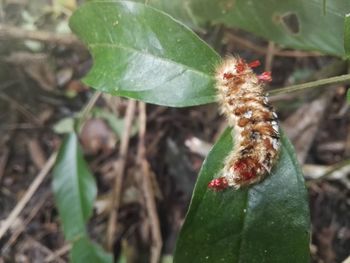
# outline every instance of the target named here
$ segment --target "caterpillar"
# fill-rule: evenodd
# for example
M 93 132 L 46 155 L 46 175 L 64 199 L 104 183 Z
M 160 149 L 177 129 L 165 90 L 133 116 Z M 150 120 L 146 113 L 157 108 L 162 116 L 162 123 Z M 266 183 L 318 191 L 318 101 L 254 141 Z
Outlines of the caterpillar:
M 271 81 L 271 73 L 267 71 L 257 76 L 252 69 L 260 65 L 259 60 L 248 63 L 241 58 L 231 57 L 224 60 L 222 64 L 216 69 L 216 85 L 218 101 L 221 108 L 221 112 L 226 118 L 234 133 L 234 147 L 225 160 L 223 168 L 219 177 L 209 182 L 208 188 L 216 191 L 220 191 L 230 187 L 236 189 L 259 182 L 269 174 L 278 156 L 278 152 L 280 145 L 279 127 L 277 121 L 277 115 L 269 103 L 268 99 L 263 90 L 265 83 Z

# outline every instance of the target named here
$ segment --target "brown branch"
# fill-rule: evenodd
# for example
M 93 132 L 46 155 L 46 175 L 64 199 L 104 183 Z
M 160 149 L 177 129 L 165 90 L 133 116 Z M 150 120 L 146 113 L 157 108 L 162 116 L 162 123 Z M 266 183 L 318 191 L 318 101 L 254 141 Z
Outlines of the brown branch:
M 80 132 L 87 120 L 91 111 L 95 105 L 102 93 L 98 91 L 94 93 L 89 100 L 82 110 L 80 111 L 79 116 L 79 123 L 78 127 L 79 131 Z
M 114 164 L 115 175 L 115 179 L 110 200 L 111 198 L 111 210 L 109 216 L 107 228 L 107 249 L 111 251 L 112 249 L 115 238 L 116 226 L 118 215 L 118 211 L 120 203 L 122 187 L 123 177 L 125 166 L 126 158 L 128 150 L 129 145 L 129 141 L 131 134 L 131 130 L 135 112 L 135 100 L 129 100 L 126 112 L 125 119 L 125 124 L 123 133 L 123 137 L 121 139 L 121 144 L 119 150 L 119 157 L 118 161 Z
M 20 104 L 20 103 L 8 96 L 4 94 L 0 94 L 0 99 L 1 99 L 8 102 L 10 104 L 19 112 L 25 116 L 26 118 L 37 126 L 42 126 L 42 122 L 36 117 L 34 113 L 33 113 L 28 109 Z
M 47 31 L 36 31 L 23 29 L 18 27 L 4 24 L 0 24 L 0 40 L 16 39 L 21 40 L 31 40 L 43 42 L 47 44 L 63 45 L 68 46 L 83 46 L 82 42 L 78 38 L 71 34 L 55 33 Z
M 49 256 L 54 255 L 54 252 L 45 245 L 38 241 L 33 238 L 29 237 L 28 239 L 28 243 L 32 246 L 36 247 L 37 248 Z M 53 259 L 55 259 L 55 262 L 61 263 L 65 263 L 66 261 L 57 256 Z
M 50 157 L 47 161 L 43 168 L 29 187 L 26 192 L 3 223 L 1 226 L 0 231 L 0 239 L 2 238 L 7 231 L 13 224 L 16 220 L 15 220 L 31 198 L 45 178 L 47 174 L 48 174 L 55 162 L 57 153 L 55 151 Z
M 265 66 L 264 71 L 270 72 L 272 69 L 273 62 L 275 54 L 275 43 L 271 41 L 269 41 L 267 49 L 267 52 L 265 56 Z
M 147 213 L 149 219 L 151 230 L 152 237 L 152 241 L 150 257 L 150 263 L 155 263 L 159 262 L 161 252 L 162 244 L 162 240 L 158 215 L 155 200 L 155 195 L 151 180 L 149 163 L 146 159 L 145 137 L 146 131 L 146 106 L 144 102 L 139 102 L 139 138 L 137 160 L 139 166 L 141 170 L 139 183 L 141 183 L 141 187 L 145 198 Z
M 22 232 L 25 231 L 25 228 L 37 214 L 48 199 L 49 197 L 49 191 L 46 191 L 41 197 L 35 205 L 31 210 L 29 215 L 28 216 L 19 227 L 16 227 L 16 228 L 7 242 L 3 247 L 1 250 L 2 253 L 6 252 L 16 241 Z
M 10 151 L 9 151 L 8 147 L 4 146 L 6 145 L 1 145 L 2 149 L 2 152 L 0 154 L 0 183 L 1 181 L 5 171 L 6 166 Z
M 53 253 L 47 256 L 44 260 L 45 263 L 54 261 L 55 260 L 59 257 L 64 255 L 71 249 L 72 245 L 71 244 L 67 244 L 65 245 L 59 249 L 55 251 L 53 251 Z

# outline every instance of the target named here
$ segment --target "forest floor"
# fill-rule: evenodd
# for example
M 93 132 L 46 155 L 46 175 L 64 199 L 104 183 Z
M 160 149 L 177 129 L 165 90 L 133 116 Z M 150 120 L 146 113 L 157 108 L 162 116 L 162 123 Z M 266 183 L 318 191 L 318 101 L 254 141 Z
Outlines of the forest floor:
M 0 233 L 5 221 L 19 204 L 23 205 L 0 241 L 0 262 L 67 262 L 70 246 L 64 240 L 51 188 L 51 173 L 44 170 L 51 167 L 50 156 L 58 149 L 65 131 L 71 128 L 72 120 L 85 106 L 97 98 L 79 138 L 86 158 L 98 184 L 98 195 L 93 217 L 87 229 L 97 243 L 106 244 L 105 236 L 115 172 L 118 167 L 118 152 L 124 133 L 123 127 L 128 118 L 134 123 L 129 135 L 127 156 L 125 164 L 122 199 L 119 207 L 117 237 L 113 244 L 113 252 L 117 258 L 122 252 L 132 262 L 147 262 L 151 238 L 152 224 L 147 216 L 147 208 L 142 196 L 143 187 L 137 178 L 137 162 L 136 158 L 141 106 L 130 116 L 125 116 L 130 100 L 103 94 L 94 97 L 95 91 L 84 85 L 81 80 L 91 67 L 92 61 L 88 52 L 82 45 L 67 29 L 67 21 L 71 13 L 67 7 L 47 5 L 44 12 L 35 13 L 38 7 L 28 1 L 11 1 L 3 6 L 0 30 Z M 310 247 L 313 262 L 322 263 L 343 262 L 350 255 L 350 166 L 349 162 L 350 154 L 350 105 L 345 98 L 347 87 L 342 84 L 311 91 L 272 96 L 271 100 L 280 118 L 281 125 L 293 143 L 304 172 L 310 201 L 312 228 L 312 243 Z M 150 165 L 150 176 L 155 197 L 163 245 L 162 254 L 171 258 L 174 249 L 176 238 L 185 216 L 199 169 L 208 151 L 226 127 L 225 120 L 220 115 L 216 104 L 179 109 L 146 104 L 146 117 L 147 129 L 145 139 L 147 161 Z M 309 52 L 286 50 L 247 33 L 218 26 L 209 29 L 201 36 L 210 43 L 222 54 L 238 54 L 248 60 L 260 59 L 265 70 L 272 71 L 274 77 L 270 89 L 341 74 L 347 71 L 347 65 L 338 59 Z M 30 193 L 32 183 L 44 174 L 38 189 Z

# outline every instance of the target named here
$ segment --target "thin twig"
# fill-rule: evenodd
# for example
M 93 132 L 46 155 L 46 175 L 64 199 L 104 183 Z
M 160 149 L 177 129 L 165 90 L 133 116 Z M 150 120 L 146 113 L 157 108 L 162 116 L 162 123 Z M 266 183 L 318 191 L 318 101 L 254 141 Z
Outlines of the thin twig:
M 71 34 L 55 33 L 47 31 L 33 30 L 28 30 L 13 26 L 5 24 L 0 24 L 0 40 L 16 39 L 23 40 L 31 40 L 43 42 L 49 44 L 61 45 L 70 46 L 77 46 L 82 47 L 83 45 L 81 41 L 78 38 Z
M 4 252 L 10 248 L 16 241 L 20 235 L 25 229 L 25 228 L 37 214 L 48 199 L 49 195 L 49 191 L 48 191 L 44 193 L 39 200 L 35 205 L 30 212 L 30 213 L 26 219 L 23 222 L 20 227 L 16 228 L 16 230 L 12 233 L 11 237 L 3 247 L 0 252 Z
M 150 263 L 155 263 L 159 262 L 161 252 L 162 244 L 162 240 L 158 215 L 155 200 L 155 194 L 153 189 L 151 180 L 150 175 L 150 168 L 145 156 L 146 152 L 145 144 L 146 122 L 146 106 L 144 102 L 139 102 L 139 139 L 137 159 L 138 164 L 141 169 L 141 178 L 140 183 L 142 184 L 142 188 L 146 203 L 146 207 L 151 229 L 152 239 L 151 251 L 150 256 Z
M 43 168 L 32 183 L 31 184 L 24 195 L 14 208 L 12 211 L 3 223 L 0 228 L 0 239 L 2 238 L 7 231 L 12 225 L 15 221 L 15 220 L 31 198 L 45 178 L 54 164 L 54 163 L 56 159 L 56 152 L 54 152 L 47 161 Z
M 0 98 L 8 102 L 13 106 L 29 120 L 33 122 L 34 124 L 38 126 L 42 126 L 42 122 L 30 111 L 23 106 L 15 100 L 8 96 L 4 94 L 0 94 Z
M 268 72 L 270 72 L 272 68 L 273 61 L 275 54 L 275 43 L 271 41 L 269 41 L 266 55 L 265 56 L 265 66 L 264 70 Z
M 344 71 L 347 66 L 346 62 L 342 60 L 336 60 L 321 69 L 313 74 L 312 75 L 312 76 L 305 81 L 309 81 L 307 82 L 313 81 L 319 79 L 329 78 L 344 73 Z M 286 94 L 283 93 L 270 96 L 270 100 L 271 102 L 278 101 L 289 100 L 293 100 L 299 94 L 295 93 L 295 94 L 290 93 Z M 270 92 L 273 93 L 273 91 Z
M 94 93 L 85 106 L 81 111 L 79 115 L 80 115 L 79 120 L 78 128 L 81 130 L 84 124 L 88 118 L 90 112 L 100 96 L 101 96 L 101 92 L 98 91 Z
M 342 168 L 350 165 L 350 159 L 346 160 L 344 160 L 331 166 L 330 167 L 323 175 L 319 176 L 316 180 L 322 180 L 327 177 L 334 173 L 334 172 L 342 169 Z
M 44 166 L 46 162 L 46 157 L 42 148 L 40 145 L 39 141 L 36 139 L 30 139 L 28 143 L 28 151 L 30 155 L 32 161 L 38 170 L 41 170 Z
M 137 155 L 137 163 L 140 164 L 141 162 L 145 157 L 146 150 L 145 149 L 145 144 L 146 124 L 146 108 L 145 103 L 141 102 L 139 102 L 139 137 Z
M 350 263 L 350 255 L 342 262 L 343 263 Z
M 7 161 L 9 156 L 9 152 L 10 152 L 8 148 L 9 147 L 3 146 L 2 147 L 2 152 L 0 156 L 0 183 L 2 178 L 3 177 Z
M 332 84 L 337 84 L 346 83 L 350 82 L 350 74 L 347 74 L 343 75 L 314 81 L 301 84 L 293 85 L 288 87 L 276 89 L 269 91 L 270 95 L 284 94 L 294 92 L 300 91 L 312 88 L 316 88 L 321 87 Z
M 109 216 L 107 228 L 107 249 L 111 251 L 115 238 L 116 227 L 116 223 L 118 216 L 118 211 L 120 203 L 121 194 L 122 188 L 123 177 L 125 166 L 126 158 L 128 150 L 129 145 L 129 141 L 131 134 L 131 130 L 135 112 L 135 100 L 129 100 L 126 112 L 125 119 L 125 124 L 122 138 L 121 139 L 121 144 L 119 150 L 119 158 L 115 165 L 115 172 L 116 170 L 114 185 L 112 190 L 111 199 L 111 210 Z
M 54 252 L 47 247 L 43 244 L 36 240 L 32 238 L 29 238 L 30 244 L 34 244 L 34 246 L 35 246 L 41 250 L 45 253 L 49 255 L 49 256 L 54 255 Z M 59 257 L 57 256 L 56 255 L 55 260 L 56 262 L 61 263 L 65 263 L 65 261 Z
M 55 251 L 54 250 L 52 254 L 47 256 L 44 260 L 45 263 L 48 262 L 54 261 L 55 260 L 59 257 L 67 253 L 71 248 L 71 244 L 67 244 L 65 245 L 59 249 Z

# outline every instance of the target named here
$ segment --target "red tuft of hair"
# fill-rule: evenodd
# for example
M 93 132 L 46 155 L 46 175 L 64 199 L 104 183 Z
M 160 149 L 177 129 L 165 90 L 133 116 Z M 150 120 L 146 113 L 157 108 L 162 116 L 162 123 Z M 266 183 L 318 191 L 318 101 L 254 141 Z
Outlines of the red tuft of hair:
M 272 81 L 271 72 L 264 72 L 258 76 L 258 79 L 261 81 L 266 82 L 270 82 Z
M 219 177 L 219 178 L 214 179 L 208 183 L 208 188 L 215 191 L 221 191 L 229 187 L 227 180 L 223 177 Z
M 224 79 L 230 79 L 234 77 L 235 76 L 231 73 L 224 73 L 223 76 Z
M 242 59 L 241 59 L 237 62 L 236 66 L 236 70 L 238 74 L 242 73 L 246 68 L 246 64 L 244 60 Z
M 251 68 L 259 67 L 261 64 L 259 60 L 255 60 L 251 62 L 247 65 L 250 67 Z

